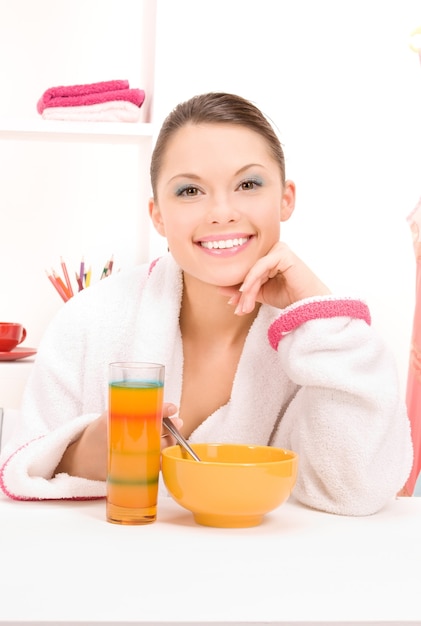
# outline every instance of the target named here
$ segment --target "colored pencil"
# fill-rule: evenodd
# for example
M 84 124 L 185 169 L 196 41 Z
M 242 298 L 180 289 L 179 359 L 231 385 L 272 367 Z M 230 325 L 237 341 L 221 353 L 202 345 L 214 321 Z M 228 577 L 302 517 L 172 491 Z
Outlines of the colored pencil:
M 89 287 L 91 278 L 91 265 L 85 275 L 85 287 Z
M 84 275 L 84 259 L 83 256 L 80 265 L 79 277 L 81 282 L 83 287 Z
M 61 255 L 60 261 L 64 276 L 64 281 L 58 273 L 51 267 L 51 271 L 45 270 L 50 281 L 65 303 L 74 295 L 74 291 L 72 287 L 65 262 Z M 75 271 L 75 277 L 79 292 L 91 285 L 92 270 L 91 265 L 86 272 L 86 268 L 84 258 L 83 256 L 80 265 L 79 271 Z M 101 280 L 111 275 L 113 269 L 114 259 L 114 255 L 111 255 L 104 266 L 100 278 Z
M 60 260 L 61 262 L 61 266 L 63 270 L 64 275 L 67 288 L 70 297 L 74 296 L 73 295 L 73 291 L 69 277 L 66 265 L 63 259 L 63 257 L 62 256 Z
M 46 273 L 50 281 L 64 302 L 67 302 L 69 298 L 67 293 L 63 290 L 61 286 L 55 279 L 53 275 L 46 270 Z
M 75 277 L 78 285 L 78 290 L 79 292 L 83 290 L 84 288 L 82 280 L 81 280 L 79 275 L 76 271 L 75 273 Z
M 107 274 L 108 276 L 111 275 L 114 261 L 113 255 L 112 255 L 108 265 L 108 272 Z
M 107 276 L 109 264 L 109 261 L 107 261 L 102 271 L 102 273 L 100 279 L 101 280 Z
M 58 285 L 62 288 L 63 292 L 66 294 L 68 299 L 72 296 L 71 295 L 67 287 L 60 276 L 58 274 L 54 269 L 52 269 L 52 273 L 53 277 Z

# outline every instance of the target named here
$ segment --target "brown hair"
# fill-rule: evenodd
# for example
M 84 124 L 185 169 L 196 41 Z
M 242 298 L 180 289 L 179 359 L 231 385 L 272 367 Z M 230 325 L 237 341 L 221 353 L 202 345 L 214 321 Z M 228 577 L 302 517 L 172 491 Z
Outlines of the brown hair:
M 281 173 L 282 184 L 285 184 L 285 161 L 282 146 L 273 128 L 262 112 L 251 102 L 237 95 L 225 93 L 211 92 L 194 97 L 177 105 L 164 120 L 153 151 L 150 168 L 150 175 L 153 193 L 156 198 L 157 181 L 163 158 L 168 142 L 176 131 L 188 124 L 218 123 L 235 124 L 249 128 L 262 136 L 266 141 L 274 159 L 278 162 Z

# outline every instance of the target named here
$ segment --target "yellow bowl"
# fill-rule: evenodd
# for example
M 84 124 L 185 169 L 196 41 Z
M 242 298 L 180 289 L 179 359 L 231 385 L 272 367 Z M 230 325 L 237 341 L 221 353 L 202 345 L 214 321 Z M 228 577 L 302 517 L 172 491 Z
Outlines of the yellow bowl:
M 212 444 L 191 444 L 192 448 L 198 455 L 202 462 L 195 461 L 178 445 L 165 448 L 162 452 L 162 476 L 169 493 L 178 504 L 192 512 L 195 520 L 198 524 L 217 527 L 249 527 L 259 525 L 262 521 L 265 514 L 274 509 L 287 500 L 292 491 L 296 481 L 298 466 L 298 455 L 293 451 L 267 446 L 216 443 Z

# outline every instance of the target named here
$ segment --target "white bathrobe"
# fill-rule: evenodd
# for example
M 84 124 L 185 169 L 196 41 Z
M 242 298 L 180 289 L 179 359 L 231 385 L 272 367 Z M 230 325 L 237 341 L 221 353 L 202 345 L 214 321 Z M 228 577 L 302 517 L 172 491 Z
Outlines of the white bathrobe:
M 343 314 L 323 318 L 323 304 L 343 301 L 329 296 L 299 303 L 284 310 L 262 305 L 247 337 L 235 377 L 230 400 L 206 419 L 190 436 L 190 442 L 236 442 L 279 446 L 299 453 L 299 471 L 294 496 L 308 506 L 337 514 L 364 515 L 376 512 L 395 496 L 409 475 L 412 462 L 412 449 L 409 421 L 399 392 L 396 367 L 391 354 L 366 320 Z M 86 426 L 107 408 L 108 364 L 114 361 L 151 361 L 164 363 L 166 367 L 165 400 L 179 406 L 182 386 L 183 355 L 179 316 L 182 293 L 182 273 L 169 253 L 151 267 L 147 265 L 116 274 L 80 293 L 63 306 L 44 336 L 23 399 L 20 424 L 1 455 L 0 486 L 13 499 L 56 499 L 105 497 L 105 483 L 54 472 L 67 446 L 78 437 Z M 273 338 L 275 329 L 283 322 L 287 331 L 279 342 Z M 301 317 L 293 312 L 304 308 L 307 313 Z

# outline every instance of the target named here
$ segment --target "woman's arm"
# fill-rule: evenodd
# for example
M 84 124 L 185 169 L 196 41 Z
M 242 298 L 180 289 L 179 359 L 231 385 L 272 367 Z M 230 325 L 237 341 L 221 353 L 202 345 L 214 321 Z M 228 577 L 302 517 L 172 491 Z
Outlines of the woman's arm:
M 412 460 L 412 447 L 409 424 L 404 403 L 401 396 L 395 362 L 388 348 L 366 321 L 345 315 L 331 318 L 308 320 L 280 340 L 278 348 L 283 368 L 290 379 L 296 383 L 298 390 L 282 417 L 273 445 L 287 445 L 298 452 L 300 459 L 299 476 L 294 494 L 306 505 L 333 513 L 352 515 L 367 515 L 379 510 L 398 493 L 410 471 Z
M 55 475 L 63 473 L 73 476 L 77 476 L 96 481 L 105 481 L 107 476 L 107 412 L 104 412 L 95 420 L 88 425 L 77 440 L 71 443 L 65 451 L 55 471 Z M 182 421 L 179 417 L 174 417 L 177 411 L 177 407 L 171 403 L 164 403 L 163 417 L 172 417 L 178 429 L 182 426 Z M 170 445 L 174 445 L 175 441 L 173 437 L 166 434 L 166 437 L 162 439 L 162 447 Z

